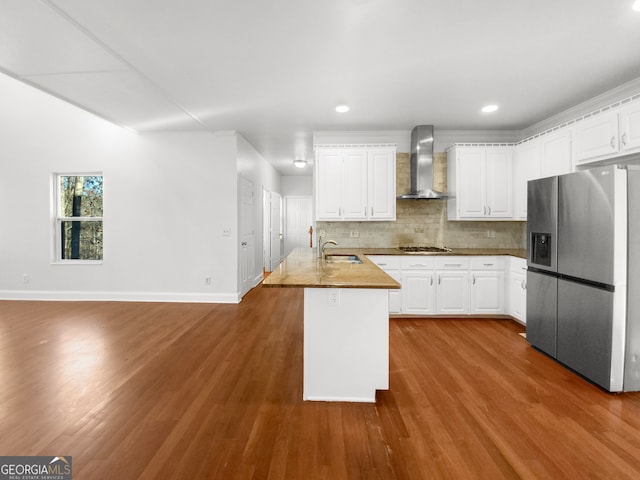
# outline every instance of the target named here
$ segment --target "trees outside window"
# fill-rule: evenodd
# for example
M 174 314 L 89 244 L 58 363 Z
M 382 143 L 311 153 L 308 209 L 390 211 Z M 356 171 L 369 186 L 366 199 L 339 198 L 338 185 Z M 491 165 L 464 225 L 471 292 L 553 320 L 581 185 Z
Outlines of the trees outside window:
M 57 241 L 57 261 L 103 261 L 103 175 L 71 175 L 61 174 L 56 176 L 56 194 L 57 208 L 56 219 Z

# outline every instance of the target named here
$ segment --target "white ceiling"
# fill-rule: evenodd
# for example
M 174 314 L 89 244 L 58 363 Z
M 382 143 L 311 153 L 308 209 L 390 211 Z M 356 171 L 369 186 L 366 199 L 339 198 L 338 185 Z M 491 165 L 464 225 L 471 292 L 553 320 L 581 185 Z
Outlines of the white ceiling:
M 237 130 L 283 174 L 309 173 L 291 167 L 295 157 L 311 159 L 313 131 L 408 131 L 417 124 L 432 124 L 441 129 L 480 130 L 494 129 L 519 130 L 640 76 L 640 14 L 631 11 L 632 0 L 327 0 L 108 0 L 0 0 L 0 70 L 111 120 L 139 131 L 176 130 Z M 486 103 L 499 103 L 499 112 L 489 115 L 479 113 Z M 337 103 L 347 103 L 352 109 L 347 115 L 334 112 Z

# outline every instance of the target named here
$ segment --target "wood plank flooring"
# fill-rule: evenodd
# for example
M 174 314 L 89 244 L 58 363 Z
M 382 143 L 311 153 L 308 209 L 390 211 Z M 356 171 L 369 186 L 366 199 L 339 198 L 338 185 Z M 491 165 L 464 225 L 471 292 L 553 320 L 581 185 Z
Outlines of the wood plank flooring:
M 508 320 L 472 319 L 392 319 L 390 326 L 390 391 L 379 392 L 376 404 L 302 402 L 302 290 L 255 288 L 240 305 L 92 302 L 0 302 L 0 455 L 73 455 L 74 479 L 476 479 L 640 479 L 640 394 L 607 394 L 530 347 L 519 334 L 524 328 Z

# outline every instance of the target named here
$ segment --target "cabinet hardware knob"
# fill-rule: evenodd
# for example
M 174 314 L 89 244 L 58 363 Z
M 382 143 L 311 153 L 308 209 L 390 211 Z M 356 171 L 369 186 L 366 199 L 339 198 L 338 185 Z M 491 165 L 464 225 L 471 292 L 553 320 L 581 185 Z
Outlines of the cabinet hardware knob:
M 476 276 L 474 275 L 472 275 L 472 285 L 475 285 L 476 281 Z
M 433 276 L 430 276 L 430 286 L 433 286 Z
M 374 209 L 372 205 L 371 210 L 371 216 L 375 215 L 374 214 Z
M 611 138 L 610 145 L 612 149 L 615 149 L 615 136 L 612 136 Z
M 438 275 L 438 282 L 437 282 L 439 286 L 441 283 L 441 277 L 442 276 Z
M 627 136 L 626 132 L 622 134 L 621 141 L 623 146 L 626 146 L 627 142 Z

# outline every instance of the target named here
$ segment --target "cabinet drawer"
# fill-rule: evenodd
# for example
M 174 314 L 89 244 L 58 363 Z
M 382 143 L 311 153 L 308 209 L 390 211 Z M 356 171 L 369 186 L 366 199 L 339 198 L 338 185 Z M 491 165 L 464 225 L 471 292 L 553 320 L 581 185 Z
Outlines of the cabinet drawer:
M 469 257 L 444 256 L 440 256 L 435 259 L 436 269 L 441 270 L 468 270 L 470 263 Z
M 481 257 L 473 257 L 471 260 L 471 270 L 504 270 L 504 257 L 483 256 Z
M 435 258 L 432 256 L 414 255 L 409 256 L 401 256 L 402 270 L 413 269 L 432 270 L 435 265 Z
M 390 255 L 367 255 L 367 258 L 377 265 L 383 270 L 396 270 L 401 268 L 401 257 L 396 255 L 388 256 Z

